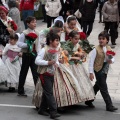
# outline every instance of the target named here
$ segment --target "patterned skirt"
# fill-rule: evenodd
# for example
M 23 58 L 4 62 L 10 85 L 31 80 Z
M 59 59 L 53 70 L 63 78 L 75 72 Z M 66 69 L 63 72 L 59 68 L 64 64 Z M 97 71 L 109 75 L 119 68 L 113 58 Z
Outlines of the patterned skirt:
M 54 78 L 55 78 L 54 81 L 53 90 L 55 99 L 58 107 L 70 106 L 71 105 L 78 104 L 78 103 L 92 99 L 94 99 L 95 95 L 94 94 L 92 85 L 88 77 L 85 77 L 83 81 L 82 76 L 87 75 L 84 73 L 79 79 L 76 77 L 80 75 L 79 72 L 77 76 L 73 72 L 74 68 L 73 70 L 70 69 L 74 66 L 69 66 L 62 64 L 61 63 L 57 69 L 56 67 Z M 39 107 L 41 102 L 42 94 L 42 87 L 41 82 L 39 79 L 38 82 L 36 86 L 36 88 L 33 95 L 33 104 L 37 107 Z M 82 84 L 81 83 L 85 82 L 86 83 Z M 81 71 L 80 69 L 79 71 Z M 80 82 L 81 80 L 82 82 Z M 84 90 L 85 89 L 87 90 Z

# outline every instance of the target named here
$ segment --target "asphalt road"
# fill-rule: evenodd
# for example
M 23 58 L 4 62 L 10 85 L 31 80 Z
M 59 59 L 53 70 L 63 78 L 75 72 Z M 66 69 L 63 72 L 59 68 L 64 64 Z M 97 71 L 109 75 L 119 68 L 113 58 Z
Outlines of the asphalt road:
M 33 88 L 26 86 L 26 92 L 28 95 L 28 97 L 26 98 L 17 96 L 17 92 L 13 93 L 11 93 L 7 92 L 7 89 L 3 87 L 2 89 L 0 86 L 0 120 L 49 120 L 49 117 L 42 116 L 37 114 L 37 110 L 35 108 L 32 104 L 32 100 Z M 105 105 L 103 101 L 104 100 L 96 100 L 94 103 L 94 105 L 97 107 L 93 109 L 89 108 L 82 103 L 79 105 L 75 105 L 68 108 L 67 108 L 65 112 L 60 115 L 62 116 L 58 119 L 61 120 L 120 120 L 120 105 L 119 101 L 117 101 L 113 104 L 119 108 L 119 110 L 115 112 L 114 113 L 105 111 Z

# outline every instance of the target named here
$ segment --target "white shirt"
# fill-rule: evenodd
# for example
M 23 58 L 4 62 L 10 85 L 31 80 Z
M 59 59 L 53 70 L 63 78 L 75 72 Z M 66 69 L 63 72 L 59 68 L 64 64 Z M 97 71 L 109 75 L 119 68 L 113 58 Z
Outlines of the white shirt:
M 28 48 L 27 43 L 25 43 L 25 35 L 26 34 L 22 33 L 19 38 L 17 43 L 18 47 L 23 48 L 27 48 L 27 46 Z M 41 48 L 39 47 L 42 47 L 38 45 L 36 51 L 37 49 L 37 53 Z M 35 33 L 35 30 L 32 30 L 28 28 L 29 30 L 29 32 L 31 32 Z M 38 44 L 39 44 L 39 43 L 38 42 Z
M 96 48 L 94 48 L 91 52 L 91 56 L 89 62 L 89 73 L 94 73 L 94 64 L 97 53 Z M 103 50 L 105 54 L 105 57 L 104 62 L 106 62 L 107 58 L 106 54 L 107 50 L 106 46 L 102 48 L 104 49 Z M 110 60 L 112 60 L 112 63 L 114 63 L 114 57 Z
M 37 58 L 36 56 L 35 64 L 38 65 L 45 65 L 43 66 L 48 65 L 48 61 L 44 60 L 45 50 L 45 48 L 42 48 L 38 53 Z M 59 64 L 58 60 L 58 56 L 57 54 L 57 59 L 56 63 Z

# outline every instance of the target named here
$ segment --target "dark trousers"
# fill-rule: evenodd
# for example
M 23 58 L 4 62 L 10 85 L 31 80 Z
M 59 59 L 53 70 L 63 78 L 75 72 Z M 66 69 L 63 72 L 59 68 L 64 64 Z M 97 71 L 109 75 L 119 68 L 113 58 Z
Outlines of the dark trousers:
M 100 89 L 100 91 L 102 96 L 106 104 L 106 108 L 108 108 L 112 107 L 112 103 L 111 98 L 109 94 L 107 85 L 106 81 L 107 77 L 107 74 L 103 73 L 102 70 L 98 72 L 95 72 L 96 80 L 96 84 L 95 82 L 94 88 L 95 96 Z
M 36 57 L 31 54 L 25 53 L 23 53 L 22 60 L 22 64 L 19 78 L 18 93 L 20 94 L 24 94 L 24 86 L 26 78 L 29 68 L 30 66 L 31 69 L 34 82 L 34 84 L 35 86 L 38 79 L 37 66 L 35 63 L 35 59 Z
M 89 36 L 92 31 L 93 27 L 93 21 L 82 21 L 83 32 Z
M 94 88 L 95 96 L 100 89 L 100 92 L 106 104 L 106 108 L 108 108 L 108 109 L 112 107 L 113 106 L 111 98 L 108 91 L 107 82 L 106 84 L 107 77 L 107 73 L 106 75 L 103 71 L 105 67 L 106 63 L 104 63 L 103 68 L 99 71 L 97 72 L 95 71 L 96 82 L 93 88 Z M 86 101 L 86 103 L 89 103 L 90 102 L 90 103 L 94 101 L 95 100 L 90 100 L 90 101 Z
M 117 30 L 118 26 L 117 22 L 105 22 L 105 28 L 104 29 L 108 32 L 110 29 L 111 42 L 113 45 L 115 43 L 118 36 L 118 31 Z
M 99 22 L 102 22 L 102 7 L 104 6 L 99 6 Z
M 48 21 L 45 19 L 47 19 L 45 7 L 45 5 L 42 5 L 42 12 L 44 21 Z
M 53 21 L 54 23 L 54 19 L 56 19 L 56 17 L 51 17 L 47 15 L 47 26 L 48 28 L 51 27 Z
M 51 115 L 53 112 L 53 114 L 57 112 L 57 107 L 55 99 L 53 94 L 53 90 L 54 76 L 44 75 L 43 74 L 44 83 L 42 83 L 43 91 L 42 99 L 40 107 L 40 111 L 46 111 L 47 108 L 49 108 L 50 112 Z
M 26 30 L 28 27 L 26 22 L 26 18 L 29 16 L 34 16 L 34 10 L 23 10 L 22 13 L 22 17 L 25 27 Z

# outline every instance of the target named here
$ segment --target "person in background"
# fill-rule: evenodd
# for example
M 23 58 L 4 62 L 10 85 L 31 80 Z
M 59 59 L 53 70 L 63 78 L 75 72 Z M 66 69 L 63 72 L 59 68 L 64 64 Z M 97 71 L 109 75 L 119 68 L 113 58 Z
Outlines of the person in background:
M 36 28 L 36 18 L 31 16 L 29 16 L 28 18 L 27 16 L 26 22 L 28 26 L 28 29 L 24 30 L 22 34 L 21 34 L 17 44 L 18 46 L 18 47 L 22 48 L 22 54 L 23 52 L 22 59 L 22 63 L 19 79 L 18 92 L 18 96 L 23 96 L 27 97 L 26 93 L 25 95 L 24 86 L 26 78 L 29 68 L 30 67 L 31 69 L 34 82 L 34 84 L 35 86 L 38 78 L 37 67 L 36 63 L 35 65 L 35 60 L 38 49 L 37 51 L 38 42 L 38 38 L 37 40 L 39 33 L 35 28 Z M 37 37 L 32 45 L 28 46 L 30 45 L 27 44 L 29 39 L 25 37 L 28 36 L 30 34 L 34 34 L 34 36 L 38 36 Z M 32 48 L 31 50 L 29 49 Z
M 97 5 L 98 5 L 97 0 L 81 0 L 79 10 L 81 12 L 82 16 L 81 20 L 83 29 L 83 31 L 87 36 L 88 37 L 92 31 L 93 27 L 93 23 L 94 23 L 95 16 Z
M 108 1 L 104 3 L 102 10 L 104 22 L 105 24 L 105 28 L 104 29 L 108 32 L 110 33 L 111 39 L 111 43 L 113 46 L 111 47 L 116 47 L 113 45 L 116 45 L 116 40 L 118 37 L 118 31 L 117 31 L 119 20 L 118 4 L 116 1 L 117 0 L 108 0 Z
M 47 18 L 46 14 L 45 5 L 47 1 L 48 0 L 40 0 L 42 5 L 42 8 L 43 20 L 42 22 L 47 22 Z
M 0 0 L 0 7 L 1 5 L 7 8 L 8 9 L 9 9 L 8 5 L 7 5 L 5 0 Z
M 102 32 L 98 35 L 99 45 L 98 45 L 91 51 L 91 55 L 89 63 L 89 76 L 91 81 L 93 81 L 94 77 L 94 74 L 95 72 L 96 82 L 94 86 L 94 91 L 96 96 L 99 90 L 105 102 L 106 106 L 106 111 L 114 112 L 114 111 L 118 109 L 119 108 L 114 107 L 110 96 L 109 94 L 106 79 L 107 81 L 107 76 L 109 68 L 109 65 L 113 63 L 114 63 L 114 58 L 113 56 L 110 60 L 107 56 L 106 53 L 108 51 L 112 51 L 111 47 L 109 46 L 108 45 L 109 40 L 109 36 L 107 32 L 105 31 Z M 84 102 L 89 106 L 93 106 L 92 102 L 94 101 L 86 101 L 88 102 Z
M 99 23 L 102 23 L 103 22 L 102 17 L 102 9 L 104 4 L 106 0 L 100 0 L 98 1 L 99 5 Z
M 47 16 L 47 28 L 51 27 L 52 23 L 54 20 L 55 19 L 59 16 L 60 11 L 62 7 L 60 1 L 61 0 L 47 0 L 45 7 L 46 12 Z
M 24 22 L 25 28 L 26 30 L 28 26 L 27 27 L 26 18 L 29 16 L 34 16 L 34 2 L 37 0 L 21 0 L 20 5 L 20 10 L 22 13 L 22 18 Z
M 10 0 L 8 1 L 9 11 L 8 16 L 12 18 L 16 24 L 17 24 L 18 28 L 16 32 L 17 33 L 21 33 L 22 31 L 21 32 L 22 27 L 21 29 L 21 23 L 20 12 L 18 8 L 17 9 L 17 4 L 15 0 Z

